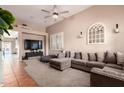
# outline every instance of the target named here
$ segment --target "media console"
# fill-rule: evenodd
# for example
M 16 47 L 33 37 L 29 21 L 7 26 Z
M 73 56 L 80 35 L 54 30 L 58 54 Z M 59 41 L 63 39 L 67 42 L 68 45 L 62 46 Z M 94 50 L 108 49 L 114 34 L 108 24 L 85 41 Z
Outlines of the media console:
M 37 52 L 26 52 L 25 55 L 25 59 L 28 59 L 30 57 L 43 56 L 43 52 L 41 51 Z

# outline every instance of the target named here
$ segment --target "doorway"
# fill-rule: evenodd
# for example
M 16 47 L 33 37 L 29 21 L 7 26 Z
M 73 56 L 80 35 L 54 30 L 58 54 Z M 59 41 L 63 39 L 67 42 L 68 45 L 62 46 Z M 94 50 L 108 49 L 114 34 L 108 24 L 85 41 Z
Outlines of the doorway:
M 11 54 L 12 52 L 11 42 L 3 42 L 3 46 L 2 46 L 4 50 L 4 53 L 7 54 Z
M 7 62 L 5 61 L 9 62 L 13 60 L 19 60 L 19 45 L 18 32 L 16 31 L 9 31 L 10 35 L 11 36 L 9 36 L 5 34 L 3 39 L 2 40 L 2 46 L 4 62 Z

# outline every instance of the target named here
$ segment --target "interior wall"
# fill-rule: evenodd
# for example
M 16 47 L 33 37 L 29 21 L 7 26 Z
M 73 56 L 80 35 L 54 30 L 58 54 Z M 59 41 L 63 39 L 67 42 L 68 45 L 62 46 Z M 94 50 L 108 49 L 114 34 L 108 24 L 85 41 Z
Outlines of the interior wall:
M 30 30 L 17 27 L 14 27 L 14 31 L 17 31 L 19 34 L 19 38 L 18 36 L 19 40 L 19 60 L 22 61 L 22 55 L 23 57 L 25 53 L 24 48 L 24 38 L 23 33 L 26 33 L 28 35 L 35 34 L 33 35 L 43 36 L 44 38 L 44 52 L 47 56 L 48 54 L 48 46 L 49 48 L 48 41 L 48 33 L 46 33 L 46 29 L 44 28 L 41 30 Z M 35 36 L 30 37 L 32 36 L 25 36 L 25 38 L 29 39 L 27 38 L 35 39 Z M 42 36 L 41 39 L 43 39 Z
M 76 51 L 91 52 L 104 51 L 109 50 L 116 51 L 120 51 L 124 53 L 124 20 L 123 22 L 124 16 L 124 6 L 106 5 L 107 6 L 101 5 L 99 6 L 94 6 L 90 8 L 75 15 L 65 19 L 65 20 L 55 24 L 51 26 L 46 29 L 49 34 L 49 35 L 58 32 L 64 32 L 64 49 L 67 50 Z M 104 44 L 94 44 L 96 45 L 87 44 L 87 35 L 88 27 L 94 23 L 97 23 L 95 22 L 99 22 L 104 24 L 106 28 L 105 33 L 106 31 L 106 43 Z M 115 24 L 119 24 L 119 29 L 120 33 L 114 33 L 115 25 Z M 78 36 L 82 30 L 83 34 L 83 38 L 78 38 Z

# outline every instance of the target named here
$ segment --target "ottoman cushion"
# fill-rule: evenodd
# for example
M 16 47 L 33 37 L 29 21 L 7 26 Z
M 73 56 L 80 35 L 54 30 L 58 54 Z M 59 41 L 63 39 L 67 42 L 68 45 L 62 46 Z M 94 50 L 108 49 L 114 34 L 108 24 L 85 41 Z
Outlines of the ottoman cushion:
M 60 70 L 63 70 L 68 68 L 71 67 L 71 58 L 53 58 L 55 59 L 51 59 L 50 62 L 50 66 L 56 68 Z
M 71 60 L 72 65 L 73 64 L 80 65 L 86 66 L 85 65 L 87 61 L 85 60 L 78 59 L 75 59 Z

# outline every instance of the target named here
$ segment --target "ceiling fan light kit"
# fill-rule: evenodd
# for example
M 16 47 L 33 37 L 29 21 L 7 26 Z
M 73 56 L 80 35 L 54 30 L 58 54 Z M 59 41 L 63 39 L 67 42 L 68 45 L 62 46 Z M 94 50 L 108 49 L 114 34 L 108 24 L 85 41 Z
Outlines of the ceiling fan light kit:
M 55 12 L 54 12 L 52 16 L 55 20 L 56 19 L 60 16 L 58 16 L 59 14 Z

